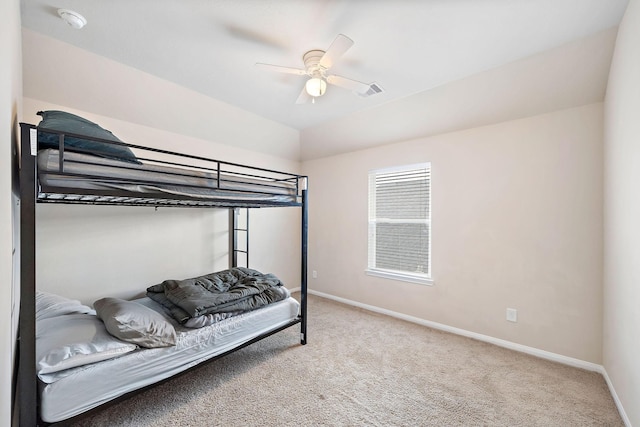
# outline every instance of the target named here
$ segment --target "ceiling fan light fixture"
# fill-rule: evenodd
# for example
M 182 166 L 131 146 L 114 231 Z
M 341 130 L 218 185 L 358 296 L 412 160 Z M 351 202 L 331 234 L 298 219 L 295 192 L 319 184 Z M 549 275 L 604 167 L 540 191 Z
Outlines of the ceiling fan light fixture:
M 308 80 L 305 85 L 305 89 L 308 94 L 313 97 L 318 97 L 322 96 L 326 92 L 327 84 L 325 80 L 321 78 L 317 77 L 313 77 Z
M 58 9 L 57 11 L 59 16 L 70 26 L 75 29 L 81 29 L 87 24 L 87 20 L 81 15 L 77 12 L 65 9 Z

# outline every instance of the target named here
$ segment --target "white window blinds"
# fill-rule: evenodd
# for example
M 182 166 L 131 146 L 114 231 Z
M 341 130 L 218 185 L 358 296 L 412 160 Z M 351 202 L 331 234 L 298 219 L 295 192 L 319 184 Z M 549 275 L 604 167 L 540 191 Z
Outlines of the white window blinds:
M 431 177 L 429 163 L 389 169 L 370 171 L 369 176 L 369 206 L 368 271 L 371 274 L 423 283 L 430 283 L 431 273 L 430 251 L 431 225 L 430 191 Z

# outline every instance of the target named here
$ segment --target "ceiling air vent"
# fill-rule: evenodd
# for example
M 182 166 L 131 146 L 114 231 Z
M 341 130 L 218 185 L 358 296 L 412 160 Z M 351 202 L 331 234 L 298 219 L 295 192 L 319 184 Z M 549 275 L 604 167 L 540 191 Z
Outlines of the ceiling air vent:
M 370 84 L 366 92 L 357 94 L 362 97 L 367 97 L 383 92 L 383 90 L 378 84 L 374 83 Z

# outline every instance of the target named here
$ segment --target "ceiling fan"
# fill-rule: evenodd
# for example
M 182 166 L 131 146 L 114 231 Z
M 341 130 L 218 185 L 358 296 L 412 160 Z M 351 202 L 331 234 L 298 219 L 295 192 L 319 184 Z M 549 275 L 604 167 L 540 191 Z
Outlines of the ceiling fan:
M 261 63 L 255 64 L 259 67 L 273 71 L 292 74 L 309 77 L 303 89 L 296 102 L 298 104 L 306 103 L 310 100 L 313 103 L 317 97 L 324 95 L 329 84 L 347 89 L 362 97 L 367 97 L 382 92 L 382 89 L 376 82 L 368 84 L 329 73 L 330 69 L 334 64 L 354 43 L 350 38 L 340 33 L 326 51 L 320 50 L 310 50 L 303 55 L 304 69 L 294 68 Z

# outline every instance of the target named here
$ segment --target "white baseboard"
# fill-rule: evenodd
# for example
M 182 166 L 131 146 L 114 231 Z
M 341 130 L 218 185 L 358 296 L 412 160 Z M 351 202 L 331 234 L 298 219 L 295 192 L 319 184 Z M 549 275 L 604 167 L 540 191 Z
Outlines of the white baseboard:
M 346 299 L 317 291 L 309 290 L 309 293 L 318 296 L 361 308 L 367 310 L 383 314 L 432 328 L 471 338 L 542 358 L 591 371 L 601 372 L 603 366 L 592 363 L 527 346 L 481 334 L 435 322 L 415 317 Z
M 324 298 L 360 308 L 436 329 L 486 342 L 509 349 L 567 365 L 595 372 L 602 374 L 607 384 L 613 399 L 624 423 L 628 427 L 632 427 L 630 422 L 604 367 L 601 365 L 527 346 L 481 334 L 404 314 L 351 300 L 309 289 L 308 293 Z M 295 292 L 301 290 L 298 288 L 290 292 Z
M 601 372 L 606 382 L 620 415 L 626 427 L 632 427 L 631 421 L 628 417 L 620 400 L 611 381 L 605 368 L 603 367 Z

